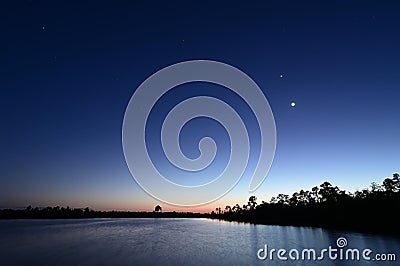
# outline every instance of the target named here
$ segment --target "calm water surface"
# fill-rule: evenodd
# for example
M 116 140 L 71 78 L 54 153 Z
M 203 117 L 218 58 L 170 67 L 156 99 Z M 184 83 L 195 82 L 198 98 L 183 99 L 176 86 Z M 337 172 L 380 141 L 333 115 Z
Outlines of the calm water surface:
M 400 239 L 391 237 L 351 233 L 312 228 L 296 227 L 255 225 L 199 219 L 89 219 L 77 220 L 0 220 L 0 265 L 201 265 L 205 266 L 212 265 L 400 265 Z M 371 260 L 378 253 L 396 255 L 396 261 L 365 261 L 360 257 L 360 261 L 330 260 L 327 253 L 322 261 L 297 261 L 289 258 L 288 253 L 291 249 L 297 249 L 300 253 L 304 249 L 315 249 L 319 257 L 321 249 L 338 248 L 336 241 L 340 236 L 346 238 L 348 244 L 341 250 L 357 249 L 361 252 L 367 248 L 372 249 Z M 269 249 L 286 249 L 287 261 L 279 260 L 274 252 L 273 259 L 260 260 L 257 256 L 257 251 L 265 247 L 267 243 Z

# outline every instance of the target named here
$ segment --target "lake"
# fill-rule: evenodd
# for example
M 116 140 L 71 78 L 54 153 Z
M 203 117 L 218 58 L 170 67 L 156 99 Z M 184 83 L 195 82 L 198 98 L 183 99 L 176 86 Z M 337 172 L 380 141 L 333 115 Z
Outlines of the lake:
M 0 265 L 201 265 L 205 266 L 214 265 L 381 265 L 400 265 L 400 239 L 388 236 L 380 236 L 336 231 L 317 228 L 257 225 L 202 219 L 183 219 L 155 218 L 137 219 L 79 219 L 57 220 L 0 220 Z M 385 262 L 376 260 L 385 258 Z M 358 253 L 359 261 L 355 260 Z

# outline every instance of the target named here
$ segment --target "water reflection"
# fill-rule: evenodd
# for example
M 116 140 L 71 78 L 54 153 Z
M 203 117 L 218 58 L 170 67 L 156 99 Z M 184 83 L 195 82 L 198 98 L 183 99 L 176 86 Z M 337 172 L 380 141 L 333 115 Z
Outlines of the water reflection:
M 273 260 L 259 260 L 256 252 L 267 244 L 269 249 L 314 249 L 318 252 L 327 247 L 337 248 L 336 240 L 340 237 L 345 237 L 347 241 L 347 248 L 356 248 L 360 250 L 368 248 L 376 252 L 395 254 L 398 262 L 400 258 L 399 250 L 400 246 L 400 239 L 388 236 L 380 236 L 303 227 L 254 225 L 240 223 L 216 221 L 204 219 L 150 219 L 92 219 L 70 220 L 16 220 L 0 221 L 0 265 L 151 265 L 157 264 L 170 265 L 276 265 L 366 265 L 376 264 L 376 261 L 352 261 L 328 260 L 327 255 L 323 261 L 296 261 L 292 260 L 282 261 L 275 256 Z M 395 263 L 386 262 L 385 265 L 395 265 Z

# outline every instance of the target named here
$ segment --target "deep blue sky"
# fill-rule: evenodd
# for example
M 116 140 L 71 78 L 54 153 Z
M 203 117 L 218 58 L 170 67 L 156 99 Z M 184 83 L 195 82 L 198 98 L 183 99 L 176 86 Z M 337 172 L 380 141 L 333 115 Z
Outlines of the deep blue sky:
M 260 1 L 254 4 L 243 1 L 181 3 L 175 2 L 153 3 L 84 1 L 9 1 L 0 5 L 0 67 L 0 115 L 1 119 L 0 142 L 0 208 L 25 206 L 68 205 L 75 207 L 88 206 L 97 209 L 116 209 L 149 210 L 158 202 L 143 192 L 133 180 L 125 163 L 121 143 L 121 129 L 125 108 L 136 88 L 150 75 L 166 66 L 186 60 L 205 59 L 220 61 L 234 66 L 245 72 L 262 88 L 274 113 L 277 129 L 277 148 L 274 162 L 267 178 L 255 194 L 263 201 L 279 193 L 291 193 L 302 188 L 308 189 L 327 180 L 343 189 L 352 191 L 366 187 L 373 181 L 381 182 L 384 178 L 399 170 L 400 124 L 399 100 L 400 94 L 400 29 L 399 4 L 394 1 Z M 197 210 L 207 210 L 247 200 L 250 177 L 245 177 L 225 198 Z M 225 134 L 209 121 L 198 121 L 201 128 L 214 129 L 220 138 Z M 189 146 L 185 149 L 189 156 L 197 156 Z M 297 102 L 294 108 L 289 105 L 291 101 Z

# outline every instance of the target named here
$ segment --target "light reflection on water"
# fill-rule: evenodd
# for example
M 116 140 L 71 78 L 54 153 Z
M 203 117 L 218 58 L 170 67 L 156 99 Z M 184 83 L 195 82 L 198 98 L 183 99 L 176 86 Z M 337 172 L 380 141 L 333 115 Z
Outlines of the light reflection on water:
M 255 225 L 231 222 L 216 221 L 205 219 L 148 219 L 84 219 L 62 220 L 0 220 L 0 265 L 159 265 L 252 265 L 374 265 L 378 264 L 387 265 L 397 265 L 400 260 L 400 239 L 387 236 L 381 236 L 334 231 L 317 228 Z M 276 258 L 262 261 L 257 258 L 257 251 L 266 244 L 270 248 L 290 250 L 294 248 L 299 250 L 313 248 L 318 251 L 329 246 L 337 249 L 336 242 L 337 237 L 345 237 L 348 242 L 348 248 L 356 248 L 361 251 L 366 248 L 383 253 L 395 253 L 397 262 L 378 263 L 373 261 L 333 261 L 326 258 L 324 261 L 281 261 Z

